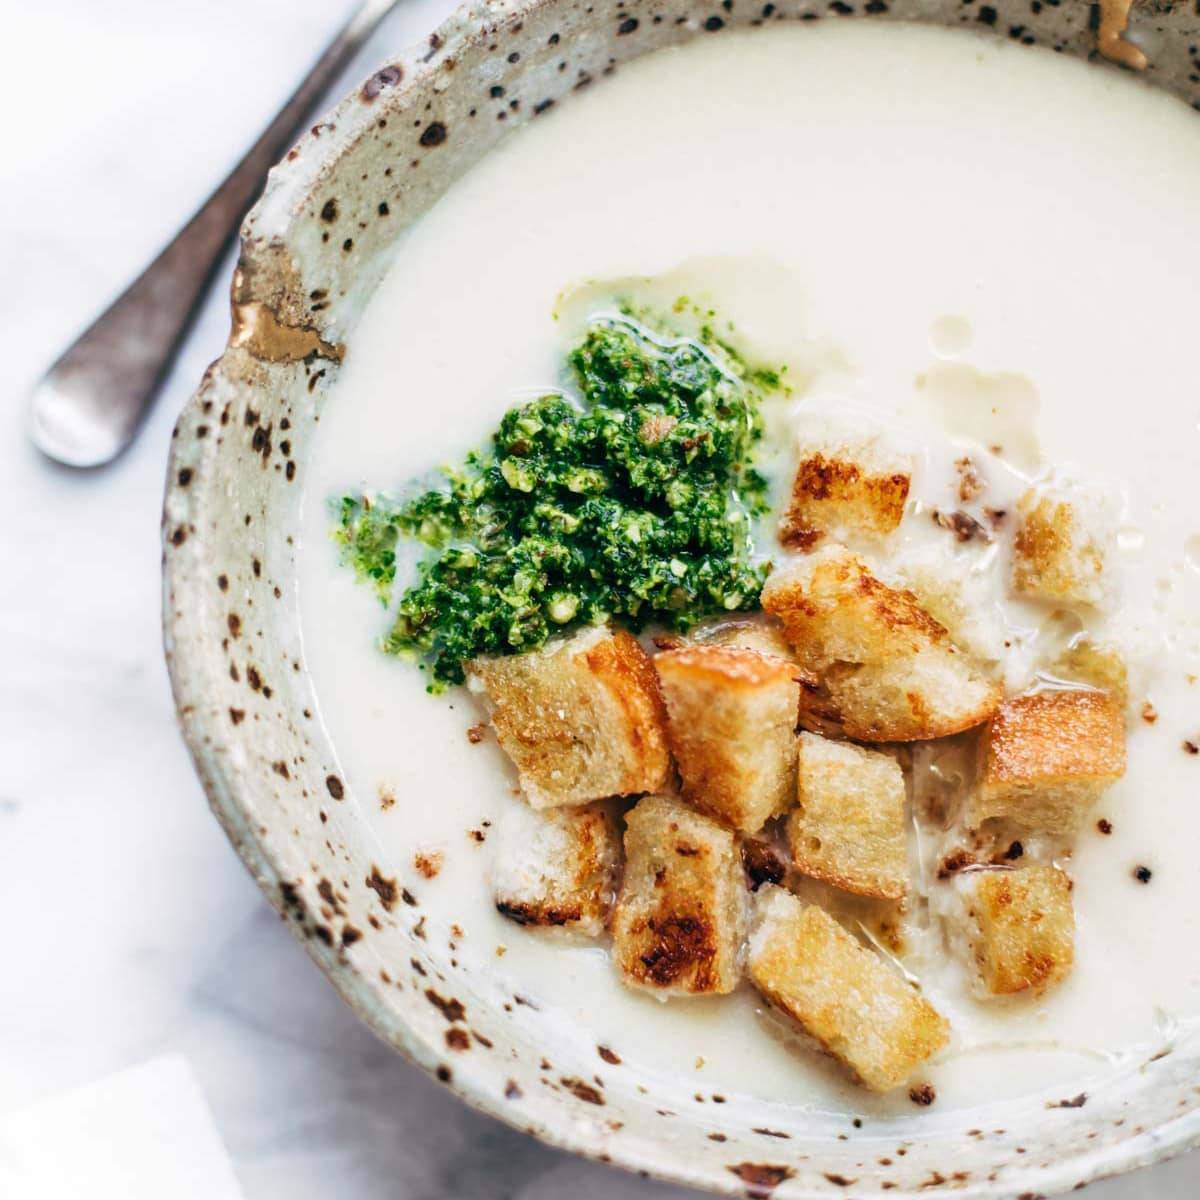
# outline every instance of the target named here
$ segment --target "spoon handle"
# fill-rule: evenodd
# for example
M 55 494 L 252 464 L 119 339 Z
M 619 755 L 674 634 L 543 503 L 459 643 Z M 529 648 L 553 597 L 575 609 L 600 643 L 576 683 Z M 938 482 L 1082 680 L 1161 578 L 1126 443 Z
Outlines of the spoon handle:
M 175 238 L 142 273 L 57 360 L 34 389 L 31 399 L 31 438 L 48 457 L 72 467 L 95 467 L 108 463 L 132 442 L 186 333 L 225 250 L 264 183 L 268 170 L 292 145 L 321 97 L 398 0 L 366 0 L 334 39 L 258 141 Z

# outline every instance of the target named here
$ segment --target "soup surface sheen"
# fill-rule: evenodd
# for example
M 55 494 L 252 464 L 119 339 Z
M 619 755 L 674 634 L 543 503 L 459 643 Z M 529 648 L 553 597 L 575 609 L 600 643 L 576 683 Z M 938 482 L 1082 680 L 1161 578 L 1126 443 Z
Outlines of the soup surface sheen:
M 1049 1088 L 1081 1088 L 1139 1063 L 1200 1011 L 1198 872 L 1200 759 L 1183 746 L 1200 735 L 1200 511 L 1195 503 L 1200 401 L 1193 379 L 1200 292 L 1200 121 L 1182 105 L 1110 70 L 946 30 L 832 22 L 710 37 L 642 59 L 513 134 L 400 239 L 395 261 L 350 340 L 344 371 L 322 420 L 308 472 L 299 585 L 308 665 L 354 801 L 379 836 L 381 861 L 422 895 L 433 939 L 455 935 L 459 957 L 472 957 L 644 1069 L 693 1091 L 758 1095 L 830 1111 L 913 1111 L 906 1095 L 867 1097 L 826 1060 L 786 1044 L 749 987 L 728 998 L 660 1003 L 622 987 L 602 947 L 564 942 L 515 927 L 493 911 L 486 826 L 514 802 L 512 772 L 492 737 L 472 745 L 465 734 L 482 716 L 462 688 L 430 698 L 421 673 L 375 649 L 388 620 L 373 595 L 337 564 L 328 498 L 358 489 L 399 491 L 482 441 L 508 406 L 558 386 L 571 317 L 559 294 L 590 281 L 669 274 L 662 288 L 710 298 L 756 356 L 791 365 L 793 420 L 809 409 L 866 411 L 925 448 L 913 494 L 938 486 L 950 454 L 1001 441 L 1016 472 L 1069 463 L 1106 490 L 1120 514 L 1120 600 L 1111 623 L 1139 653 L 1132 675 L 1134 710 L 1152 700 L 1157 722 L 1131 721 L 1128 772 L 1087 822 L 1069 863 L 1079 924 L 1075 973 L 1046 998 L 984 1005 L 969 999 L 958 967 L 926 954 L 919 969 L 926 992 L 953 1022 L 953 1045 L 927 1072 L 943 1111 Z M 441 873 L 427 882 L 413 864 L 416 853 L 441 853 Z

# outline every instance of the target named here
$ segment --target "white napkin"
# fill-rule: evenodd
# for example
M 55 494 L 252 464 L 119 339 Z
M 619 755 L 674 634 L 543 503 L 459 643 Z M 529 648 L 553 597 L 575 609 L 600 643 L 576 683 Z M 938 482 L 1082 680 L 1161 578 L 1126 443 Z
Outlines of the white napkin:
M 24 1200 L 204 1200 L 242 1200 L 242 1195 L 200 1087 L 186 1059 L 173 1053 L 54 1098 L 5 1118 L 0 1125 L 0 1197 Z

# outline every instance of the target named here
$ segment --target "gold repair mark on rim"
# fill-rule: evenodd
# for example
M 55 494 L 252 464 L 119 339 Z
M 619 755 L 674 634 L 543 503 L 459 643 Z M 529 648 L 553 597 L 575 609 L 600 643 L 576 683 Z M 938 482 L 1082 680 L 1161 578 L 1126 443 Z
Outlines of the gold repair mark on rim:
M 233 330 L 231 340 L 233 346 L 247 350 L 252 356 L 264 362 L 277 363 L 294 363 L 314 356 L 341 363 L 345 353 L 345 345 L 328 343 L 311 327 L 285 325 L 271 308 L 259 300 L 233 305 Z
M 1110 61 L 1134 70 L 1145 70 L 1148 65 L 1147 55 L 1124 36 L 1128 28 L 1133 0 L 1100 0 L 1100 20 L 1096 43 L 1098 52 Z

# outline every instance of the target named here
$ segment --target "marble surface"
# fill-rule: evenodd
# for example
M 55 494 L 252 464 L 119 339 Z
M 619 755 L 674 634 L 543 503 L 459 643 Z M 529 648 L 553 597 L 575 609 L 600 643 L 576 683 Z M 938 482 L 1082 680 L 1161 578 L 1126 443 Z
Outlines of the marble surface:
M 27 1200 L 52 1200 L 72 1196 L 118 1197 L 132 1200 L 244 1200 L 233 1166 L 215 1127 L 211 1111 L 188 1062 L 180 1053 L 169 1053 L 19 1110 L 0 1123 L 0 1194 Z M 61 1152 L 66 1136 L 70 1139 L 70 1153 Z
M 9 52 L 0 85 L 5 128 L 0 310 L 6 381 L 0 461 L 0 902 L 7 917 L 0 1003 L 0 1116 L 167 1052 L 183 1055 L 196 1073 L 248 1200 L 518 1197 L 522 1200 L 661 1200 L 689 1195 L 546 1149 L 468 1110 L 360 1028 L 262 899 L 208 813 L 176 729 L 160 648 L 158 522 L 166 449 L 176 412 L 227 335 L 224 277 L 213 293 L 140 441 L 116 466 L 95 474 L 74 474 L 43 461 L 24 440 L 24 393 L 57 350 L 162 242 L 228 168 L 350 6 L 345 0 L 68 0 L 0 0 Z M 1182 1200 L 1200 1195 L 1200 1156 L 1090 1190 L 1097 1200 Z M 360 76 L 391 47 L 422 36 L 451 8 L 447 0 L 406 0 L 352 72 Z

